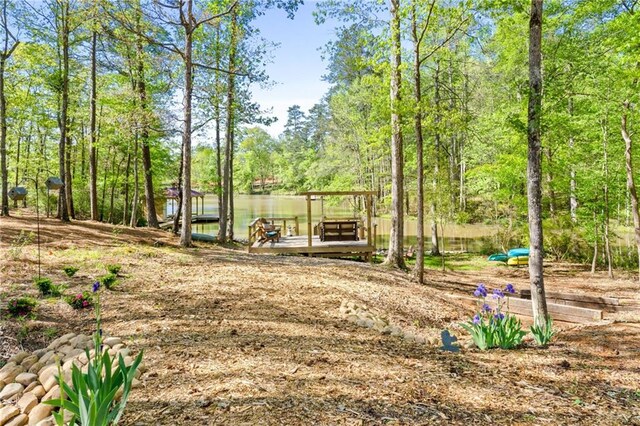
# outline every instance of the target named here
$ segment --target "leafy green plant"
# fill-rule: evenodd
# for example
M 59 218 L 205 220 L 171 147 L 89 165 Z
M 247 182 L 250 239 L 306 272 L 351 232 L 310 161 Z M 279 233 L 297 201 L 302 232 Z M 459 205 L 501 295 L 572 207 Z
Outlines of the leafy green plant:
M 492 308 L 486 301 L 488 294 L 488 290 L 484 284 L 480 284 L 474 292 L 474 296 L 482 298 L 483 303 L 480 312 L 475 315 L 471 321 L 460 325 L 468 332 L 469 332 L 475 344 L 479 349 L 484 350 L 497 347 L 505 349 L 511 349 L 521 344 L 526 332 L 522 330 L 522 325 L 520 320 L 516 317 L 508 312 L 508 296 L 505 295 L 515 293 L 515 289 L 512 284 L 507 284 L 504 290 L 500 289 L 495 289 L 492 296 L 496 301 L 496 309 Z M 507 308 L 506 312 L 502 312 L 506 304 Z
M 62 293 L 60 286 L 53 284 L 51 279 L 42 277 L 40 278 L 34 278 L 34 283 L 38 288 L 42 296 L 49 297 L 60 297 Z
M 555 330 L 553 330 L 553 321 L 550 315 L 546 319 L 544 326 L 539 326 L 535 324 L 530 327 L 530 330 L 537 345 L 540 346 L 546 346 L 550 343 L 552 339 L 555 334 Z
M 64 269 L 63 270 L 68 277 L 72 278 L 75 274 L 79 269 L 79 268 L 72 266 L 66 266 L 62 268 Z
M 15 317 L 24 317 L 31 316 L 37 304 L 36 300 L 30 297 L 21 297 L 9 301 L 7 306 L 7 310 L 10 316 Z
M 25 231 L 21 231 L 19 235 L 10 243 L 9 253 L 13 260 L 17 260 L 21 257 L 24 246 L 28 245 L 34 241 L 34 236 L 33 232 L 26 233 Z
M 106 288 L 110 290 L 114 289 L 118 284 L 117 276 L 113 273 L 109 273 L 99 278 L 99 283 Z
M 66 296 L 65 300 L 72 308 L 77 309 L 91 308 L 94 304 L 93 297 L 91 292 L 85 291 L 74 296 Z
M 108 264 L 110 265 L 106 265 L 106 270 L 111 274 L 117 275 L 120 271 L 121 269 L 121 265 L 115 264 Z
M 72 367 L 71 384 L 66 383 L 62 374 L 58 374 L 58 382 L 62 391 L 59 399 L 43 402 L 61 409 L 53 413 L 56 423 L 61 426 L 66 424 L 88 426 L 106 426 L 118 423 L 124 411 L 132 386 L 136 372 L 142 360 L 142 350 L 131 365 L 127 367 L 121 354 L 118 358 L 117 365 L 114 364 L 107 350 L 99 351 L 103 346 L 101 327 L 100 300 L 98 291 L 100 287 L 99 283 L 95 283 L 92 288 L 95 295 L 95 309 L 97 330 L 94 334 L 94 346 L 97 350 L 95 355 L 92 359 L 87 348 L 86 353 L 89 360 L 87 372 L 83 373 L 74 363 Z M 65 422 L 64 418 L 65 410 L 72 414 L 70 421 Z

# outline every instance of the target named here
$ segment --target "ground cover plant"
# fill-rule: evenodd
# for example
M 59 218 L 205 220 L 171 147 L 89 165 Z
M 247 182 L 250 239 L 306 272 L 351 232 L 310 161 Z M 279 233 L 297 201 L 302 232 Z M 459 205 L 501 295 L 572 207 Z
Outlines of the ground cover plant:
M 118 284 L 117 276 L 113 273 L 109 273 L 99 278 L 99 283 L 106 288 L 110 290 L 114 289 Z
M 87 291 L 83 291 L 74 295 L 65 296 L 65 301 L 74 309 L 84 309 L 93 307 L 94 300 L 91 292 Z
M 68 277 L 70 278 L 74 276 L 79 269 L 78 267 L 70 266 L 66 266 L 62 268 L 64 269 L 63 270 Z
M 32 316 L 34 310 L 37 305 L 36 300 L 30 297 L 20 297 L 13 299 L 9 300 L 7 307 L 8 314 L 12 317 L 27 317 Z
M 44 277 L 35 277 L 34 282 L 42 296 L 47 297 L 60 297 L 62 294 L 62 290 L 61 286 L 53 284 L 52 280 L 48 278 Z

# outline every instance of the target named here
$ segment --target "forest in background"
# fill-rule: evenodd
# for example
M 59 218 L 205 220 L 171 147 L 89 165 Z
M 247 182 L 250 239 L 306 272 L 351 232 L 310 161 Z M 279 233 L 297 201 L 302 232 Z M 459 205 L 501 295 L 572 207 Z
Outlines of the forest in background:
M 368 1 L 319 1 L 315 18 L 320 26 L 328 19 L 340 21 L 335 39 L 321 52 L 329 63 L 325 79 L 333 85 L 323 100 L 307 112 L 292 105 L 284 133 L 275 139 L 255 125 L 271 123 L 272 117 L 251 100 L 251 85 L 270 83 L 264 69 L 274 45 L 261 37 L 253 22 L 272 7 L 285 8 L 293 17 L 298 1 L 185 2 L 163 3 L 140 0 L 44 0 L 38 4 L 16 0 L 2 0 L 0 75 L 3 162 L 3 194 L 12 186 L 24 185 L 33 191 L 34 183 L 59 174 L 68 185 L 60 192 L 58 215 L 136 225 L 156 226 L 153 198 L 170 184 L 218 193 L 222 213 L 221 238 L 233 238 L 233 191 L 249 191 L 253 182 L 271 178 L 278 181 L 278 191 L 372 189 L 378 191 L 377 210 L 383 213 L 391 210 L 392 111 L 389 92 L 394 67 L 389 57 L 393 49 L 388 4 Z M 396 111 L 403 138 L 404 201 L 406 213 L 417 214 L 418 132 L 424 139 L 423 167 L 425 208 L 432 222 L 492 222 L 501 226 L 498 246 L 527 245 L 527 135 L 529 2 L 502 0 L 475 1 L 406 1 L 398 5 L 401 83 Z M 542 41 L 544 83 L 542 100 L 543 202 L 546 252 L 552 256 L 627 266 L 638 264 L 632 249 L 611 249 L 615 225 L 630 225 L 637 207 L 627 184 L 629 168 L 633 177 L 632 144 L 637 121 L 640 31 L 636 1 L 546 1 Z M 3 207 L 14 207 L 3 195 Z

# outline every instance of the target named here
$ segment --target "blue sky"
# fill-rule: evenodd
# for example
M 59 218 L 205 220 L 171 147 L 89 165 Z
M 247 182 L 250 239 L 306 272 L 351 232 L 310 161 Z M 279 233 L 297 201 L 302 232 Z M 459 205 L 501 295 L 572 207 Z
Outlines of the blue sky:
M 281 44 L 274 52 L 272 63 L 267 64 L 267 73 L 276 85 L 268 89 L 253 88 L 254 99 L 265 109 L 271 108 L 274 116 L 278 117 L 278 121 L 265 129 L 273 136 L 278 136 L 282 131 L 287 119 L 287 109 L 294 104 L 300 105 L 305 112 L 321 99 L 330 86 L 320 78 L 326 73 L 326 63 L 322 61 L 319 48 L 325 45 L 333 36 L 334 26 L 329 22 L 319 26 L 315 24 L 312 14 L 316 6 L 316 2 L 307 0 L 304 5 L 300 6 L 293 20 L 288 19 L 282 10 L 271 10 L 257 20 L 257 25 L 265 39 Z

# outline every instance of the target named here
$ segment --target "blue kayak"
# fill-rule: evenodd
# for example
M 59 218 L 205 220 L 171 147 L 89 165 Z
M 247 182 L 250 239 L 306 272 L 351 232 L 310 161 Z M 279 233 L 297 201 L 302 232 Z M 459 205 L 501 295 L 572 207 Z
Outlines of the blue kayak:
M 488 258 L 489 261 L 494 261 L 507 262 L 508 258 L 508 255 L 504 253 L 497 253 L 490 255 Z
M 507 254 L 509 258 L 518 257 L 528 257 L 529 255 L 530 250 L 527 248 L 515 248 L 508 251 Z

